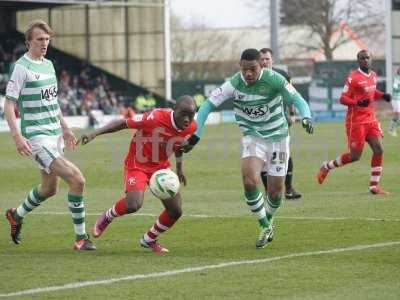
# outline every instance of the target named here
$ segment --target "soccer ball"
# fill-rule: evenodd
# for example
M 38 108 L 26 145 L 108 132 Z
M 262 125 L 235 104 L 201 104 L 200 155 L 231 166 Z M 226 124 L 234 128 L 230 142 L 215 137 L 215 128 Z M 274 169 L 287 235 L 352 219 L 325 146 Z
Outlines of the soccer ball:
M 179 179 L 177 175 L 173 171 L 169 169 L 162 169 L 157 171 L 151 176 L 149 184 L 150 191 L 158 198 L 163 200 L 168 199 L 174 197 L 178 193 L 180 185 Z

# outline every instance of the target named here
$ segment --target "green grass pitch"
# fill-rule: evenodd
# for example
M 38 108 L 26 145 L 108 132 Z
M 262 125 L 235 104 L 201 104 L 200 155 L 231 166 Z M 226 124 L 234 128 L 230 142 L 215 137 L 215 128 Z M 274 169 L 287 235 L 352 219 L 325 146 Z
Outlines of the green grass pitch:
M 258 231 L 257 224 L 244 202 L 241 182 L 239 152 L 240 133 L 235 124 L 206 127 L 201 143 L 184 159 L 188 186 L 182 189 L 184 215 L 172 230 L 161 236 L 160 242 L 172 251 L 161 257 L 139 246 L 138 241 L 162 209 L 160 201 L 147 192 L 142 210 L 135 216 L 127 216 L 115 220 L 101 238 L 95 241 L 98 250 L 90 253 L 72 251 L 74 236 L 66 199 L 67 189 L 63 182 L 57 196 L 49 200 L 24 219 L 22 244 L 17 246 L 10 241 L 8 224 L 4 216 L 5 210 L 18 204 L 39 180 L 39 173 L 33 161 L 19 157 L 8 133 L 0 134 L 0 254 L 0 298 L 12 293 L 30 290 L 26 295 L 16 295 L 7 299 L 279 299 L 400 299 L 400 230 L 399 139 L 384 137 L 384 166 L 382 186 L 393 194 L 387 197 L 372 196 L 366 191 L 370 173 L 370 149 L 366 147 L 361 161 L 333 171 L 322 186 L 316 183 L 315 176 L 322 160 L 334 158 L 346 149 L 343 123 L 318 123 L 314 135 L 308 136 L 298 124 L 293 128 L 291 145 L 294 162 L 294 186 L 304 194 L 300 201 L 285 201 L 276 218 L 276 233 L 274 241 L 264 249 L 255 250 L 255 241 Z M 87 211 L 87 229 L 92 227 L 98 215 L 122 195 L 122 161 L 128 147 L 131 132 L 127 130 L 98 138 L 90 144 L 65 155 L 82 169 L 87 181 L 85 196 Z M 61 289 L 53 288 L 69 285 Z

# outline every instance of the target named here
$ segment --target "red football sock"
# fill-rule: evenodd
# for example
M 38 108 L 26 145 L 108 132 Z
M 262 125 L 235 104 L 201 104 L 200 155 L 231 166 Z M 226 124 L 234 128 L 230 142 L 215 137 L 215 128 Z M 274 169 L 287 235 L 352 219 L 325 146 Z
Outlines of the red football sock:
M 332 169 L 335 168 L 340 167 L 351 162 L 351 157 L 350 153 L 346 153 L 341 155 L 334 160 L 329 161 L 326 166 L 328 169 Z
M 121 216 L 126 214 L 127 212 L 126 205 L 126 201 L 124 197 L 122 198 L 121 198 L 113 205 L 112 210 L 112 211 L 115 215 L 116 216 Z
M 377 186 L 379 183 L 382 172 L 383 157 L 382 155 L 374 154 L 373 155 L 371 161 L 371 176 L 369 184 L 369 186 Z
M 164 210 L 160 215 L 157 220 L 144 236 L 144 239 L 149 242 L 156 240 L 160 234 L 166 231 L 172 227 L 178 219 L 171 218 L 166 210 Z

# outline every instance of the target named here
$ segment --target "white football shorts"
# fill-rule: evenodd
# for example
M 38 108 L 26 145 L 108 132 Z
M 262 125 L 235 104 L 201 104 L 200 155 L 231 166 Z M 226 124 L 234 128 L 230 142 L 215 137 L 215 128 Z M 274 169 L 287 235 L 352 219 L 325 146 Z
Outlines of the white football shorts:
M 50 166 L 53 161 L 64 154 L 64 146 L 65 148 L 64 141 L 62 135 L 58 136 L 35 136 L 29 139 L 32 147 L 32 156 L 35 161 L 39 164 L 39 168 L 44 170 L 46 173 L 51 174 Z
M 290 151 L 289 146 L 290 138 L 289 136 L 285 138 L 278 142 L 268 141 L 260 137 L 250 136 L 243 136 L 242 139 L 242 147 L 241 151 L 242 153 L 241 158 L 253 157 L 257 157 L 263 160 L 265 163 L 264 169 L 262 171 L 271 176 L 286 176 Z

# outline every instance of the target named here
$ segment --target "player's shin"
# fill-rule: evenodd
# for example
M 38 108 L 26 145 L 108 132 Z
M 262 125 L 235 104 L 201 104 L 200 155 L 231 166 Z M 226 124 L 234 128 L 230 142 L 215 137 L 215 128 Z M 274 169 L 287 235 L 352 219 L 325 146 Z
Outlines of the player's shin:
M 69 207 L 72 217 L 74 228 L 74 229 L 76 236 L 76 240 L 86 239 L 88 236 L 86 232 L 85 223 L 85 209 L 82 195 L 76 195 L 68 194 L 68 197 Z
M 21 221 L 23 217 L 37 207 L 44 201 L 48 198 L 43 197 L 39 194 L 37 186 L 29 192 L 27 196 L 24 200 L 16 210 L 15 216 L 14 216 L 17 221 Z
M 261 227 L 265 228 L 269 227 L 269 223 L 266 216 L 266 211 L 264 205 L 264 199 L 263 195 L 257 187 L 254 191 L 245 191 L 245 200 L 247 205 L 249 206 L 250 210 L 257 219 Z

